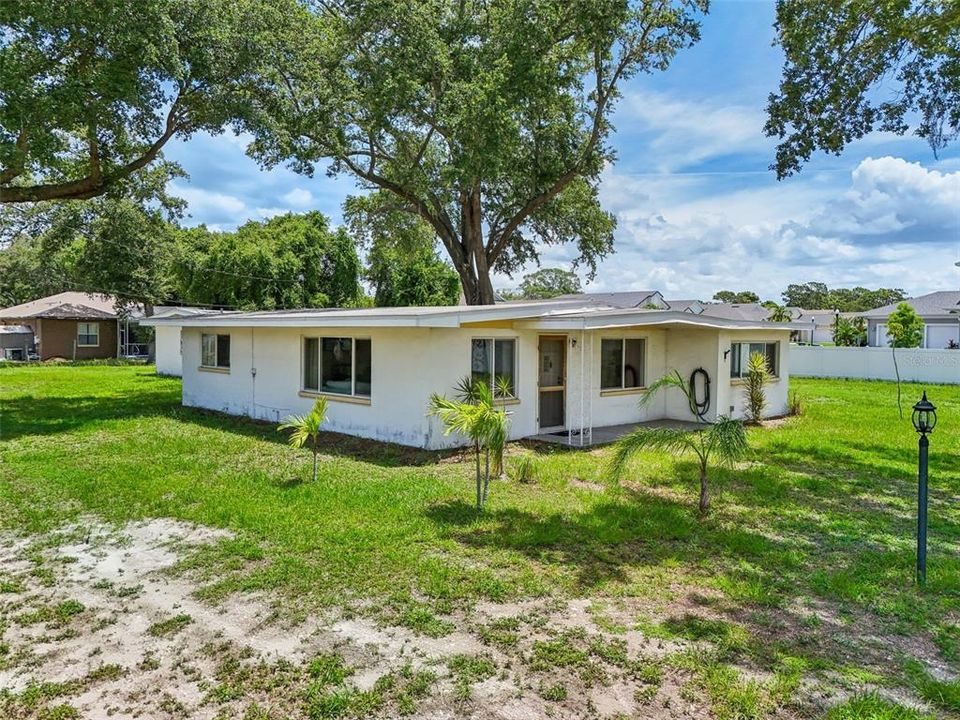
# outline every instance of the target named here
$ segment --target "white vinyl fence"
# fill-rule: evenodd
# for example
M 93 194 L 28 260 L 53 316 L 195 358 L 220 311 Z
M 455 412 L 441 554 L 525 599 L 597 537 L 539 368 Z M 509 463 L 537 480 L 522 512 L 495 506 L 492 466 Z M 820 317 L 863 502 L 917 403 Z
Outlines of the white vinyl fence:
M 891 348 L 852 348 L 792 345 L 790 349 L 790 374 L 798 376 L 884 380 L 895 380 L 896 376 Z M 960 350 L 917 349 L 896 349 L 896 357 L 901 379 L 907 381 L 955 384 L 960 384 Z

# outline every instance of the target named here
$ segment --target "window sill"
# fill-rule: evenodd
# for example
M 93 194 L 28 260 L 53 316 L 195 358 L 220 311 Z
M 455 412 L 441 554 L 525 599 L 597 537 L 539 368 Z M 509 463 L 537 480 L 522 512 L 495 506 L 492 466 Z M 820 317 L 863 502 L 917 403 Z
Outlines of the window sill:
M 371 405 L 371 398 L 367 397 L 351 395 L 346 395 L 334 393 L 320 392 L 305 390 L 299 390 L 298 395 L 305 398 L 325 398 L 331 401 L 350 404 L 363 405 L 367 406 Z
M 506 406 L 509 405 L 519 405 L 521 402 L 519 398 L 499 398 L 494 400 L 494 405 Z
M 77 344 L 77 348 L 98 348 L 100 347 L 99 343 L 95 344 Z
M 198 366 L 198 371 L 222 374 L 230 374 L 230 368 L 206 366 Z
M 601 397 L 640 394 L 646 393 L 647 389 L 645 385 L 640 387 L 632 388 L 610 389 L 603 389 L 599 392 Z

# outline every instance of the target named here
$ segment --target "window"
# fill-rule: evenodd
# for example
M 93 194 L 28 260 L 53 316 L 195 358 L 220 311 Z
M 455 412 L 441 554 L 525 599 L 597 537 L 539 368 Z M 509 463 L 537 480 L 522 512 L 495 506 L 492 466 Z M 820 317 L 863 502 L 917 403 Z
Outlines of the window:
M 608 390 L 638 388 L 645 387 L 645 339 L 621 339 L 601 339 L 601 390 Z
M 204 333 L 201 337 L 201 367 L 230 369 L 230 334 L 208 334 Z
M 339 338 L 325 337 L 323 338 L 303 338 L 303 389 L 309 391 L 345 395 L 369 397 L 371 393 L 371 339 Z
M 741 378 L 747 376 L 749 356 L 759 353 L 765 356 L 769 372 L 774 376 L 778 376 L 778 342 L 769 343 L 732 343 L 731 348 L 731 378 Z
M 516 397 L 516 364 L 517 360 L 515 339 L 484 338 L 472 340 L 471 351 L 471 377 L 476 381 L 482 381 L 495 390 L 501 384 L 505 382 L 509 389 L 507 393 L 508 397 Z
M 99 323 L 78 323 L 77 328 L 77 343 L 78 347 L 99 347 Z

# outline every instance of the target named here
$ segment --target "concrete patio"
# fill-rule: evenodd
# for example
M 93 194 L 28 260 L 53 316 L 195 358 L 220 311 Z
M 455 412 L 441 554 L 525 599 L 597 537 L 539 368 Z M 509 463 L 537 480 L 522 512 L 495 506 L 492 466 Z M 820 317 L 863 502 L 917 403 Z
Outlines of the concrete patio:
M 613 443 L 623 436 L 638 428 L 673 428 L 693 431 L 704 424 L 687 421 L 671 420 L 654 420 L 650 421 L 597 427 L 585 430 L 582 442 L 579 430 L 561 431 L 530 436 L 525 439 L 573 447 L 591 447 Z

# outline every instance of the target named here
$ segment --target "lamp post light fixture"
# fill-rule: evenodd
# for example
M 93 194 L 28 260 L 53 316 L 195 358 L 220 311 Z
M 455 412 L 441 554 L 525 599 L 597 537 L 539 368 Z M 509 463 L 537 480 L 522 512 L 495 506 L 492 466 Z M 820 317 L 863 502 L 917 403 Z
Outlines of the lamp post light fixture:
M 917 561 L 916 578 L 919 585 L 924 587 L 926 580 L 926 549 L 928 490 L 928 455 L 929 441 L 927 435 L 933 432 L 937 422 L 936 407 L 928 400 L 924 391 L 921 400 L 913 406 L 912 422 L 916 430 L 920 435 L 919 444 L 918 498 Z

